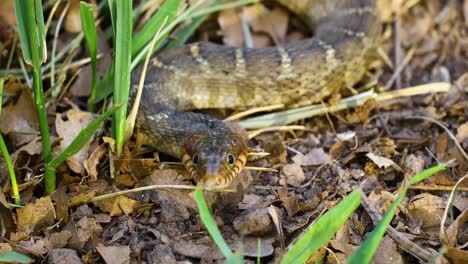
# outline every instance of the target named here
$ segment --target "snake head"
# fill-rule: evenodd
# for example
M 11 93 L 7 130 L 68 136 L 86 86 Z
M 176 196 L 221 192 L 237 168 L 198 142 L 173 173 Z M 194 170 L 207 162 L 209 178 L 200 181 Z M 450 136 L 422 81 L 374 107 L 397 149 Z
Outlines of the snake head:
M 184 166 L 196 183 L 208 189 L 221 189 L 227 187 L 237 175 L 239 171 L 243 168 L 247 160 L 248 150 L 245 140 L 241 136 L 233 134 L 208 134 L 204 135 L 196 134 L 187 138 L 182 147 L 182 161 Z

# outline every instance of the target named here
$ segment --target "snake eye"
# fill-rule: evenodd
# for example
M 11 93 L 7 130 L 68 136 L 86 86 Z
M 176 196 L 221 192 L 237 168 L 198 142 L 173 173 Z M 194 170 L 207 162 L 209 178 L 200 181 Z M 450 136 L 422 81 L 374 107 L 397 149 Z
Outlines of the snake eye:
M 227 157 L 227 162 L 231 165 L 235 164 L 234 163 L 234 156 L 231 154 L 230 153 Z
M 195 154 L 193 157 L 193 164 L 196 165 L 199 163 L 199 158 L 198 154 Z

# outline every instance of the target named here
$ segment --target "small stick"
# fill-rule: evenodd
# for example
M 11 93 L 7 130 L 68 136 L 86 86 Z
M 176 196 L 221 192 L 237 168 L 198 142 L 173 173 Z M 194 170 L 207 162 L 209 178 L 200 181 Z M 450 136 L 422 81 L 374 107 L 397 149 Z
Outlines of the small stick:
M 293 125 L 291 126 L 277 126 L 260 129 L 253 131 L 249 133 L 249 139 L 251 139 L 261 134 L 266 132 L 279 131 L 283 131 L 302 130 L 306 130 L 308 129 L 304 126 Z
M 270 168 L 260 167 L 246 166 L 242 169 L 251 170 L 257 171 L 272 172 L 278 172 L 277 170 Z

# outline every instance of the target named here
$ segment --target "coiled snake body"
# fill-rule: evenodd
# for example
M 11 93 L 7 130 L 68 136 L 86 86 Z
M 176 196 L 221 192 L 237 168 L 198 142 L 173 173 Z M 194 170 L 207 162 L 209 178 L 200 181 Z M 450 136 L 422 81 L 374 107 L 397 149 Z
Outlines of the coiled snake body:
M 380 29 L 373 0 L 279 0 L 280 3 L 298 15 L 306 24 L 315 29 L 314 37 L 299 41 L 290 42 L 282 46 L 254 49 L 228 47 L 206 42 L 191 44 L 168 50 L 152 58 L 149 66 L 137 119 L 137 125 L 157 150 L 181 159 L 188 171 L 195 181 L 209 188 L 225 188 L 243 167 L 247 158 L 248 150 L 245 139 L 233 132 L 227 124 L 220 120 L 204 114 L 189 112 L 189 110 L 215 108 L 243 109 L 266 105 L 283 104 L 289 107 L 313 103 L 359 81 L 365 71 L 370 55 L 374 52 Z M 133 76 L 132 82 L 136 84 L 140 76 L 140 69 Z

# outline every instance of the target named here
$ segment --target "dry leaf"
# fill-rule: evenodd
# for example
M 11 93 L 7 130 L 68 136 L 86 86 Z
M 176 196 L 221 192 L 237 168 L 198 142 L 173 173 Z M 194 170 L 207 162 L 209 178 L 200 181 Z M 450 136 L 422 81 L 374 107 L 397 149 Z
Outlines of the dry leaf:
M 72 110 L 66 112 L 67 120 L 63 120 L 61 115 L 57 114 L 56 119 L 56 127 L 57 133 L 61 139 L 60 144 L 58 147 L 57 151 L 61 152 L 66 149 L 81 131 L 84 128 L 95 118 L 94 114 L 88 112 Z M 84 162 L 88 157 L 89 141 L 78 153 L 70 157 L 66 160 L 67 164 L 75 173 L 81 174 L 84 169 Z
M 106 263 L 111 264 L 115 263 L 126 264 L 130 263 L 130 249 L 128 245 L 126 246 L 105 246 L 101 244 L 99 244 L 96 248 L 99 253 L 103 258 Z
M 380 156 L 378 156 L 372 153 L 367 153 L 366 156 L 371 160 L 380 168 L 387 168 L 393 166 L 397 166 L 393 161 L 393 160 Z
M 18 230 L 28 233 L 39 229 L 48 226 L 53 225 L 55 221 L 55 216 L 56 216 L 54 207 L 51 201 L 49 196 L 46 196 L 37 200 L 33 203 L 29 204 L 22 208 L 18 208 L 17 212 Z
M 303 171 L 300 165 L 296 164 L 288 164 L 283 167 L 282 171 L 282 175 L 286 178 L 286 182 L 290 185 L 294 186 L 295 187 L 300 187 L 305 180 L 306 179 Z
M 329 155 L 321 148 L 313 148 L 307 155 L 299 154 L 295 155 L 292 159 L 296 164 L 303 166 L 315 166 L 330 163 L 331 159 Z
M 463 143 L 466 140 L 468 140 L 468 122 L 463 123 L 465 124 L 460 125 L 457 129 L 457 131 L 456 138 L 459 143 Z
M 100 201 L 94 202 L 94 204 L 100 208 L 102 212 L 107 212 L 112 216 L 116 216 L 127 215 L 131 214 L 134 210 L 140 206 L 140 202 L 133 200 L 121 195 L 118 195 L 118 196 Z
M 430 228 L 438 227 L 442 218 L 446 204 L 446 200 L 440 197 L 427 193 L 422 193 L 422 194 L 415 196 L 411 201 L 407 207 L 408 211 L 414 220 L 422 221 L 422 228 Z
M 21 145 L 30 141 L 37 135 L 38 121 L 34 105 L 34 100 L 31 92 L 27 87 L 16 83 L 6 83 L 4 94 L 13 93 L 18 93 L 19 95 L 17 99 L 12 101 L 6 106 L 2 110 L 0 118 L 0 131 L 4 134 L 14 133 L 12 140 L 16 146 Z
M 65 15 L 64 26 L 65 30 L 70 33 L 78 33 L 82 31 L 81 27 L 80 6 L 80 0 L 71 0 L 69 8 L 67 14 Z
M 233 9 L 229 9 L 221 12 L 218 17 L 218 22 L 222 31 L 218 32 L 223 36 L 223 43 L 229 46 L 236 47 L 243 47 L 244 43 L 244 39 L 243 34 L 240 18 L 236 11 Z

